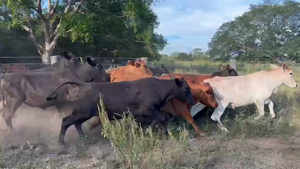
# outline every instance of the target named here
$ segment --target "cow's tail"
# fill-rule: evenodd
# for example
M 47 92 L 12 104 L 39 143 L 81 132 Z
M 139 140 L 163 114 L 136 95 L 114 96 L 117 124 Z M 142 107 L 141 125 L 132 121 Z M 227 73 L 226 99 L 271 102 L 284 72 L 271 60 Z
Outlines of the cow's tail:
M 62 87 L 62 86 L 66 85 L 71 84 L 79 86 L 83 85 L 82 84 L 77 82 L 68 82 L 64 83 L 57 87 L 51 94 L 52 95 L 50 95 L 45 99 L 48 101 L 50 101 L 56 99 L 57 97 L 56 91 Z

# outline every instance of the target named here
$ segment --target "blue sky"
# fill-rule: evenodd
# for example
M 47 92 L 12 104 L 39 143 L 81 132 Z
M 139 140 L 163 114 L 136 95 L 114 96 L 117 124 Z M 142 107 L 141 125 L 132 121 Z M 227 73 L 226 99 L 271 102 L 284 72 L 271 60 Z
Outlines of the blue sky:
M 159 27 L 155 31 L 158 33 L 163 34 L 168 41 L 168 45 L 160 52 L 165 54 L 169 54 L 175 51 L 190 52 L 195 48 L 199 47 L 206 51 L 208 48 L 208 44 L 214 34 L 221 25 L 225 22 L 232 20 L 236 17 L 241 15 L 248 10 L 250 4 L 257 4 L 263 1 L 260 0 L 161 0 L 161 2 L 153 4 L 152 8 L 157 15 L 160 23 Z

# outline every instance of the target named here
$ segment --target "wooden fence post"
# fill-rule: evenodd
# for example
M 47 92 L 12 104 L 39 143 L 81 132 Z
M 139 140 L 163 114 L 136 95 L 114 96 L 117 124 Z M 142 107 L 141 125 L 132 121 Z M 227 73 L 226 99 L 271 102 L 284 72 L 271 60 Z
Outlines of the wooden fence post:
M 50 56 L 50 61 L 51 65 L 59 61 L 61 57 L 60 55 L 52 55 L 54 56 Z

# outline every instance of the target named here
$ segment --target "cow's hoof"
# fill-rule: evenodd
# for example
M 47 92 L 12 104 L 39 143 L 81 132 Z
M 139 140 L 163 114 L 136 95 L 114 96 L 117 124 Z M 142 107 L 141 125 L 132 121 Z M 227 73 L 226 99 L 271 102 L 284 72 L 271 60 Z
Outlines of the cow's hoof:
M 203 132 L 201 132 L 197 134 L 197 138 L 207 138 L 206 134 Z
M 63 141 L 58 141 L 58 144 L 61 149 L 63 149 L 67 148 L 66 143 Z
M 271 118 L 274 119 L 276 118 L 276 115 L 271 115 Z

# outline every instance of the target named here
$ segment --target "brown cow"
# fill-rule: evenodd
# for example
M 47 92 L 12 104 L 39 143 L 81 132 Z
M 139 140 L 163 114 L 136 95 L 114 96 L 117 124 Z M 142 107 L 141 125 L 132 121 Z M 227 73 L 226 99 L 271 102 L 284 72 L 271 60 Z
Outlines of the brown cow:
M 153 74 L 147 65 L 144 61 L 136 61 L 128 60 L 128 65 L 124 66 L 120 66 L 120 67 L 106 72 L 110 74 L 110 76 L 111 82 L 115 82 L 117 78 L 122 77 L 129 74 L 142 75 L 148 75 L 148 77 L 151 77 Z

